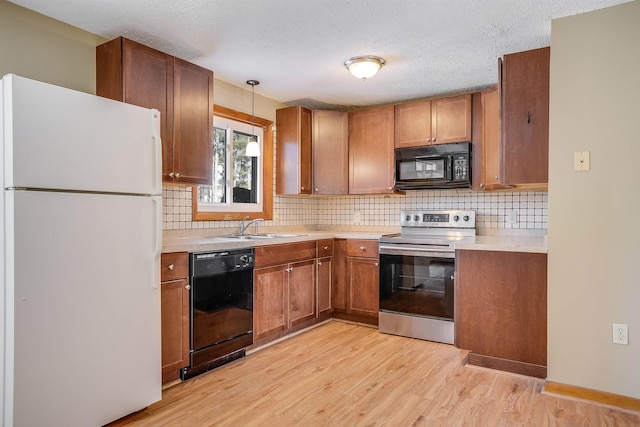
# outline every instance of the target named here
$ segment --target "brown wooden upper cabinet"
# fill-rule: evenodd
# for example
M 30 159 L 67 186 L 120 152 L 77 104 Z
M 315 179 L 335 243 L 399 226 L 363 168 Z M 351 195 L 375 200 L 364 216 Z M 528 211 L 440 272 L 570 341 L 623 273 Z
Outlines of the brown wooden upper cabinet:
M 503 59 L 499 59 L 498 70 L 499 84 L 482 92 L 482 181 L 479 186 L 483 190 L 501 190 L 505 189 L 526 190 L 545 190 L 548 186 L 549 105 L 550 48 L 549 47 L 505 55 Z
M 419 101 L 396 105 L 395 112 L 394 148 L 413 147 L 427 145 L 470 141 L 472 128 L 471 111 L 472 98 L 470 94 L 458 96 Z
M 299 105 L 276 110 L 276 194 L 286 195 L 305 194 L 312 194 L 312 111 Z
M 161 129 L 163 164 L 163 181 L 184 183 L 203 184 L 211 184 L 212 150 L 212 142 L 213 72 L 125 38 L 119 37 L 96 47 L 96 91 L 97 95 L 148 108 L 158 109 L 161 114 Z
M 313 134 L 312 138 L 313 154 L 313 194 L 348 194 L 348 167 L 348 113 L 339 111 L 313 110 Z
M 373 194 L 394 193 L 394 106 L 384 106 L 349 113 L 349 194 Z

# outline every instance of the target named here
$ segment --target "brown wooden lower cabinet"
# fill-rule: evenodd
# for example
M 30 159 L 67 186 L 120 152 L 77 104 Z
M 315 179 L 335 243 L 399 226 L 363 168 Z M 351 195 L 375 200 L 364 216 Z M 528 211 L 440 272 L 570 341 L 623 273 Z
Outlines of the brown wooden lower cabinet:
M 254 270 L 254 341 L 259 341 L 316 318 L 316 241 L 289 244 L 275 245 L 256 248 L 256 267 L 261 267 Z
M 179 379 L 180 369 L 189 365 L 189 291 L 188 268 L 188 252 L 162 254 L 161 259 L 161 317 L 162 351 L 162 372 L 163 384 Z
M 471 351 L 468 363 L 542 378 L 546 377 L 547 351 L 547 255 L 543 253 L 461 250 L 456 252 L 456 303 L 455 318 L 457 347 Z
M 377 324 L 379 304 L 379 273 L 378 240 L 368 240 L 350 239 L 348 240 L 336 240 L 335 249 L 334 272 L 335 276 L 332 299 L 334 316 L 369 323 Z

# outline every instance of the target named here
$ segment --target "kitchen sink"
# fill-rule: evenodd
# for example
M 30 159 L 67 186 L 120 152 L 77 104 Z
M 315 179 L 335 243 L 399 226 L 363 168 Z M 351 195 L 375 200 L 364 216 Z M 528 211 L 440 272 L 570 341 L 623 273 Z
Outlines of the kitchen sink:
M 297 234 L 275 233 L 269 233 L 267 234 L 255 234 L 237 235 L 223 236 L 226 238 L 230 238 L 248 240 L 255 240 L 266 239 L 281 238 L 294 237 L 303 236 L 303 234 Z

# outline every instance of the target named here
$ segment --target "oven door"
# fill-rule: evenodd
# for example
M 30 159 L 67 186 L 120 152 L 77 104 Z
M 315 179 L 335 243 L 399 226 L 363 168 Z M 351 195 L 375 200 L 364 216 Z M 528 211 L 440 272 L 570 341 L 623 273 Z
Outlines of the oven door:
M 381 247 L 380 262 L 380 311 L 404 315 L 425 317 L 452 322 L 454 315 L 454 286 L 453 281 L 455 262 L 453 252 L 443 252 L 427 251 L 408 248 L 404 250 L 383 250 Z

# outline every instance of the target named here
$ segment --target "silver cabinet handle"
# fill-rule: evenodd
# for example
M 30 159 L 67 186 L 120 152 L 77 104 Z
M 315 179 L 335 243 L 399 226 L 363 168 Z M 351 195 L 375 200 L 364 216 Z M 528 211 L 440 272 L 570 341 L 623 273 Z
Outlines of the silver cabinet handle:
M 188 290 L 192 289 L 191 288 L 191 286 L 189 285 L 185 285 L 185 289 Z
M 174 268 L 174 264 L 171 264 L 166 267 L 170 270 L 173 270 Z
M 324 246 L 323 248 L 324 250 L 328 250 L 328 246 Z
M 377 267 L 379 264 L 377 261 L 376 263 L 373 264 Z
M 305 190 L 305 187 L 301 187 L 301 190 Z
M 363 251 L 365 250 L 365 247 L 364 246 L 360 246 L 360 250 Z
M 315 191 L 318 192 L 319 190 L 320 189 L 316 188 Z
M 320 265 L 318 266 L 322 265 L 322 262 L 318 261 L 317 265 Z
M 496 174 L 495 179 L 499 179 L 499 175 L 498 177 Z
M 173 178 L 174 177 L 174 173 L 172 172 L 171 172 L 167 175 L 169 175 L 169 177 Z
M 436 139 L 434 136 L 432 139 L 432 142 L 435 142 L 436 140 Z
M 426 138 L 426 142 L 430 142 L 431 140 L 431 138 Z
M 180 176 L 180 173 L 176 173 L 175 176 L 177 178 L 181 177 Z

